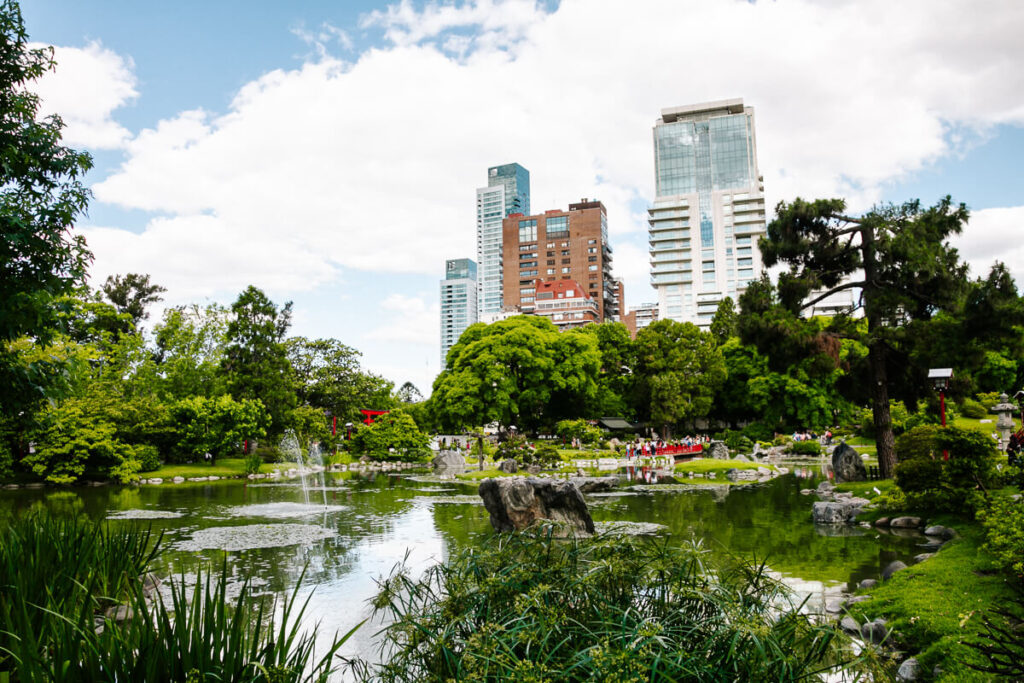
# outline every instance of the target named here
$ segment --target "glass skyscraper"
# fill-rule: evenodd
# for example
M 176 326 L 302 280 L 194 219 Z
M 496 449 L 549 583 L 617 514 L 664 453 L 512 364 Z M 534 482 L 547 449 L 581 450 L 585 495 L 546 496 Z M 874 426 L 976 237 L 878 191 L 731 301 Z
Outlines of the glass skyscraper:
M 477 189 L 476 196 L 477 220 L 477 261 L 479 265 L 478 290 L 478 304 L 480 315 L 501 312 L 503 307 L 502 256 L 502 222 L 505 217 L 514 213 L 530 214 L 530 183 L 528 170 L 516 163 L 488 168 L 488 187 Z
M 761 276 L 762 265 L 757 243 L 766 228 L 763 185 L 758 171 L 753 107 L 744 107 L 742 98 L 664 109 L 653 130 L 655 161 L 656 199 L 649 211 L 649 235 L 651 266 L 651 282 L 658 294 L 659 317 L 709 326 L 720 301 L 728 295 L 735 301 L 748 282 Z
M 472 259 L 447 259 L 445 278 L 440 283 L 441 347 L 441 365 L 443 369 L 448 351 L 457 341 L 466 328 L 478 321 L 477 304 L 477 265 Z

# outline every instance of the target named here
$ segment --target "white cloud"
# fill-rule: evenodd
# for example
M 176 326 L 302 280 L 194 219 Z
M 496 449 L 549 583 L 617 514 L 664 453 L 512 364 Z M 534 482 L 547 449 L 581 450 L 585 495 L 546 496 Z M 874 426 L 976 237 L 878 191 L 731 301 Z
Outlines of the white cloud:
M 484 183 L 488 165 L 518 161 L 532 171 L 533 211 L 561 207 L 584 196 L 601 198 L 608 207 L 612 236 L 641 238 L 647 226 L 633 208 L 653 195 L 652 126 L 662 107 L 739 96 L 756 108 L 759 161 L 770 203 L 795 196 L 847 195 L 854 211 L 878 199 L 881 187 L 949 153 L 961 131 L 981 134 L 997 123 L 1024 124 L 1024 41 L 1024 3 L 941 0 L 830 2 L 794 0 L 754 3 L 711 0 L 628 2 L 564 0 L 555 11 L 526 0 L 481 0 L 459 4 L 430 4 L 420 11 L 407 1 L 367 16 L 363 27 L 382 30 L 390 43 L 364 52 L 352 63 L 322 54 L 296 70 L 271 72 L 241 88 L 226 114 L 187 110 L 130 140 L 123 167 L 94 188 L 98 201 L 159 213 L 141 236 L 95 231 L 91 238 L 98 262 L 114 272 L 146 271 L 173 289 L 240 289 L 258 276 L 283 288 L 308 289 L 335 278 L 339 269 L 440 275 L 445 258 L 475 253 L 473 190 Z M 630 293 L 647 288 L 642 248 L 613 244 Z
M 970 264 L 972 277 L 986 278 L 993 264 L 997 260 L 1005 263 L 1020 289 L 1024 288 L 1024 205 L 1015 207 L 993 208 L 973 212 L 968 225 L 961 235 L 951 240 L 953 246 L 957 247 L 963 259 Z
M 429 304 L 424 299 L 400 294 L 391 294 L 381 302 L 380 306 L 386 313 L 387 322 L 365 334 L 367 339 L 376 341 L 397 342 L 409 344 L 436 345 L 439 334 L 439 320 L 440 308 L 438 303 Z
M 111 149 L 121 147 L 130 137 L 130 132 L 112 118 L 113 111 L 126 105 L 138 96 L 133 61 L 103 47 L 99 42 L 92 42 L 83 48 L 69 47 L 55 47 L 56 69 L 47 73 L 29 87 L 41 97 L 41 115 L 60 114 L 65 124 L 63 139 L 69 146 L 82 146 L 94 149 Z

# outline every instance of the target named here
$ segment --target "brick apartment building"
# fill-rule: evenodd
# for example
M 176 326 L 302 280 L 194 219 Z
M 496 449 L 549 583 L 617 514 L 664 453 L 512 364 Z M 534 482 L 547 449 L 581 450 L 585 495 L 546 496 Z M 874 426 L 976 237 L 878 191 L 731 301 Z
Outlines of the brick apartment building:
M 583 199 L 580 203 L 570 204 L 568 210 L 551 210 L 535 215 L 511 214 L 503 220 L 503 302 L 506 310 L 516 308 L 525 313 L 537 313 L 538 281 L 574 281 L 597 305 L 597 322 L 618 320 L 621 285 L 611 276 L 612 252 L 608 239 L 607 214 L 602 202 Z
M 599 308 L 597 300 L 591 297 L 574 279 L 545 280 L 536 280 L 536 300 L 533 314 L 547 317 L 561 330 L 578 327 L 598 322 Z

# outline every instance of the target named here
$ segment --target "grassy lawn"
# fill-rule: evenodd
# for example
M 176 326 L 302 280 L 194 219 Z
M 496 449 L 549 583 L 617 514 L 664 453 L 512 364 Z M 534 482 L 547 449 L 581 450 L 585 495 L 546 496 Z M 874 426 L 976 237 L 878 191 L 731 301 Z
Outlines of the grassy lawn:
M 674 468 L 675 473 L 685 473 L 691 472 L 705 474 L 711 472 L 725 472 L 731 469 L 757 469 L 760 467 L 766 467 L 773 470 L 771 466 L 758 463 L 748 462 L 737 460 L 720 460 L 708 458 L 699 458 L 687 462 L 676 464 Z
M 841 483 L 836 485 L 836 490 L 843 492 L 852 492 L 854 496 L 864 498 L 870 500 L 881 494 L 875 492 L 876 487 L 881 493 L 885 493 L 894 487 L 896 483 L 891 479 L 887 479 L 876 481 L 852 482 Z
M 218 458 L 213 466 L 204 463 L 186 464 L 166 464 L 157 470 L 139 475 L 144 478 L 159 478 L 168 479 L 176 477 L 227 476 L 234 476 L 245 475 L 244 458 Z M 266 464 L 260 470 L 265 472 L 270 470 Z
M 989 556 L 982 548 L 983 533 L 975 524 L 947 516 L 928 520 L 955 528 L 961 536 L 950 542 L 932 558 L 895 574 L 890 581 L 863 592 L 871 594 L 871 600 L 851 606 L 850 613 L 862 623 L 869 618 L 883 617 L 898 635 L 897 646 L 911 654 L 916 653 L 924 671 L 930 673 L 937 664 L 945 673 L 934 680 L 953 682 L 986 680 L 984 675 L 967 667 L 967 662 L 982 663 L 977 653 L 964 645 L 963 640 L 976 638 L 982 629 L 981 616 L 984 610 L 1004 605 L 1013 595 L 1013 590 L 1001 574 L 995 572 Z
M 455 475 L 458 479 L 470 481 L 476 481 L 488 478 L 492 478 L 514 476 L 522 476 L 526 474 L 525 471 L 517 474 L 509 474 L 495 468 L 489 468 L 482 471 L 476 469 Z

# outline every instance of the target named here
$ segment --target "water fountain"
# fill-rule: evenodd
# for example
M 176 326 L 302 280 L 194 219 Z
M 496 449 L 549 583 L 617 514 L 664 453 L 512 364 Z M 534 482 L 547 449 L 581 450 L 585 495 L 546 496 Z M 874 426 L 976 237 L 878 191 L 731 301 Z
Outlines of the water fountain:
M 279 450 L 283 462 L 296 462 L 304 496 L 304 501 L 308 506 L 309 502 L 309 493 L 306 478 L 307 469 L 304 463 L 301 446 L 298 439 L 293 430 L 287 429 L 279 445 Z
M 326 486 L 325 469 L 323 465 L 321 450 L 318 442 L 311 442 L 307 459 L 307 465 L 312 469 L 314 464 L 319 468 L 320 482 L 320 487 L 323 497 L 323 503 L 325 508 L 327 507 Z M 307 495 L 307 503 L 308 501 L 308 493 Z

